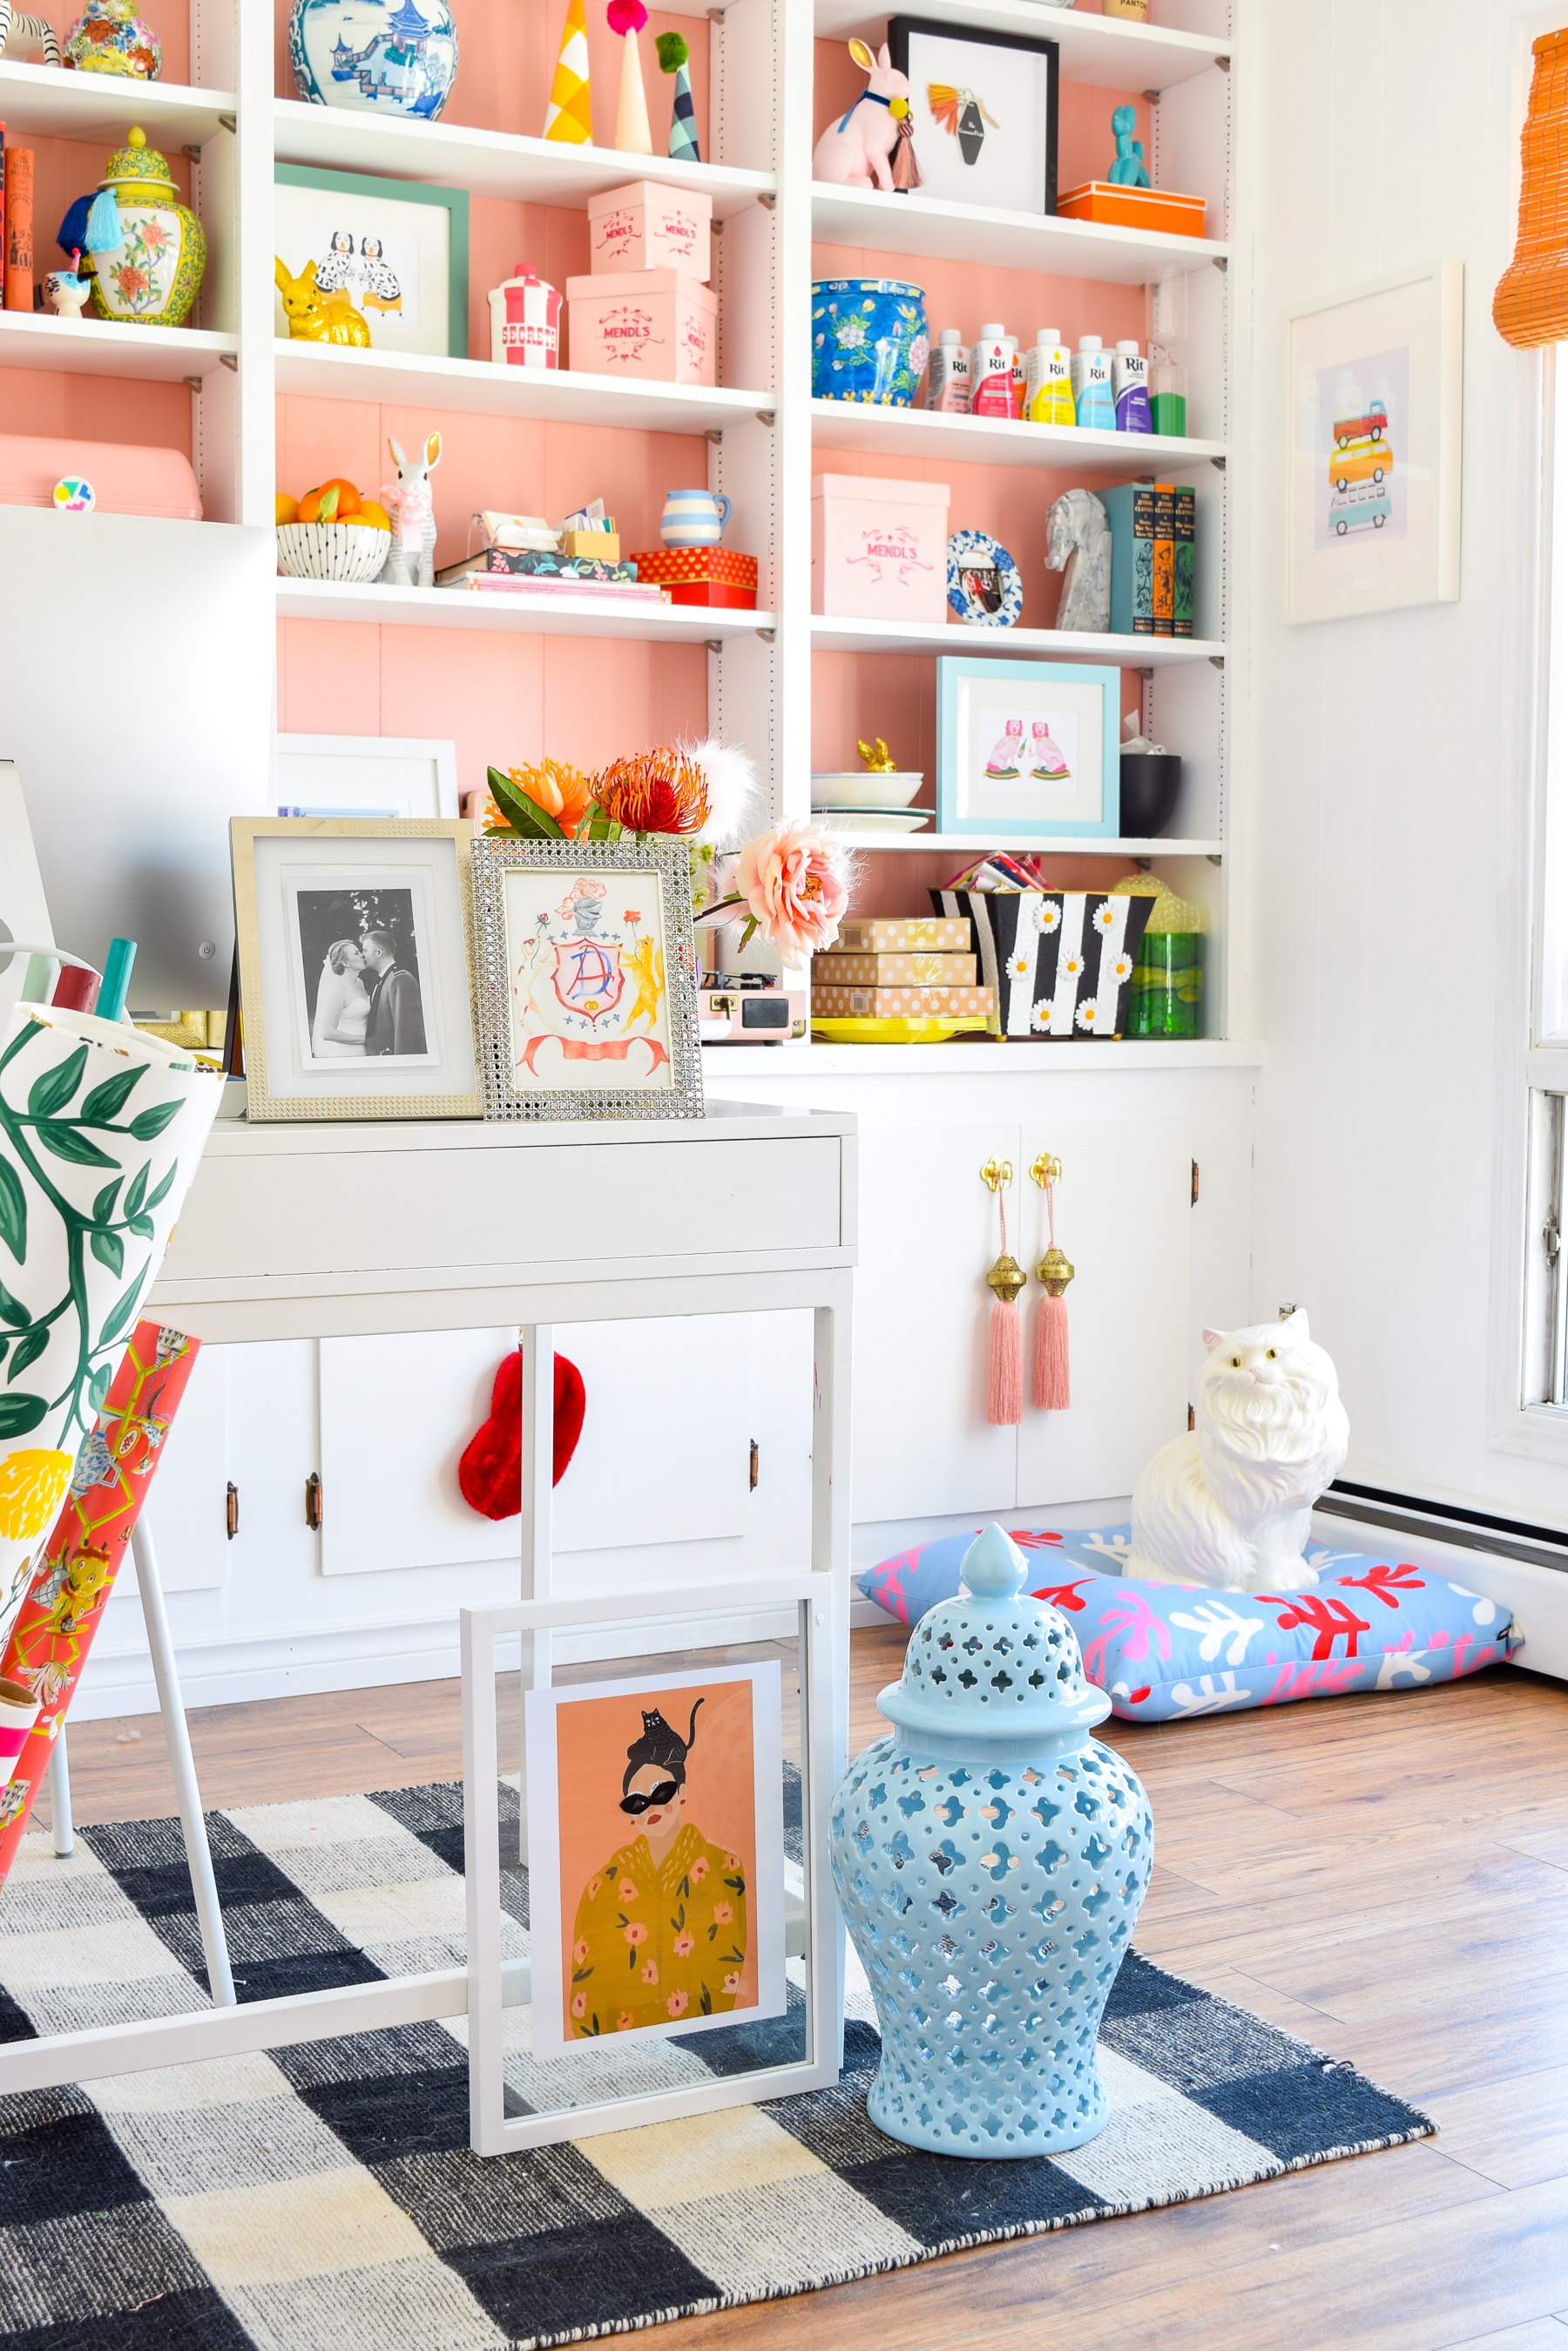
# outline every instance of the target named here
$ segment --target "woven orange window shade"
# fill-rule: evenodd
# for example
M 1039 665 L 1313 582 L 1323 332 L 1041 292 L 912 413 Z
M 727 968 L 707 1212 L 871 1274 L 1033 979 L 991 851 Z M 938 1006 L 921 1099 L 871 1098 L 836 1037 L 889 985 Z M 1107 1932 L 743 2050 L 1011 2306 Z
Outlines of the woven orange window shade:
M 1521 135 L 1522 176 L 1514 259 L 1499 283 L 1493 301 L 1493 319 L 1502 339 L 1518 349 L 1532 349 L 1568 340 L 1568 27 L 1538 38 L 1533 44 L 1534 67 L 1526 121 Z

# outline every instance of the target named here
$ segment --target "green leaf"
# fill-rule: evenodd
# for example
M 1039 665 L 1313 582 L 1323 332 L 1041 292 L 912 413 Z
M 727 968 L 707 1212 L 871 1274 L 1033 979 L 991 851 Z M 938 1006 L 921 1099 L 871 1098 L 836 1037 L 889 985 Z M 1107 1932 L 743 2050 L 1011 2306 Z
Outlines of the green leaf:
M 119 1234 L 95 1229 L 90 1235 L 90 1245 L 93 1255 L 117 1278 L 122 1271 L 124 1256 L 123 1245 Z
M 151 1162 L 143 1165 L 131 1179 L 126 1193 L 124 1203 L 124 1212 L 127 1217 L 134 1217 L 141 1208 L 148 1176 L 151 1171 Z
M 149 1142 L 156 1138 L 179 1113 L 182 1104 L 178 1099 L 147 1108 L 129 1123 L 129 1132 L 139 1141 Z
M 138 1272 L 109 1312 L 100 1331 L 95 1352 L 108 1345 L 122 1332 L 134 1312 L 139 1301 L 145 1267 Z
M 318 502 L 318 518 L 323 522 L 331 522 L 337 515 L 340 493 L 335 484 Z
M 98 1222 L 108 1222 L 112 1215 L 121 1179 L 117 1177 L 101 1190 L 95 1200 L 93 1210 L 94 1220 Z
M 26 1250 L 26 1203 L 19 1177 L 7 1161 L 0 1157 L 0 1237 L 4 1238 L 14 1258 L 19 1262 L 25 1260 Z
M 168 1170 L 148 1197 L 145 1205 L 148 1210 L 157 1207 L 168 1194 L 176 1176 L 178 1165 L 176 1161 L 171 1163 Z
M 46 1123 L 36 1129 L 36 1138 L 41 1146 L 60 1159 L 75 1164 L 93 1167 L 114 1167 L 115 1161 L 76 1127 L 61 1123 Z
M 48 1344 L 49 1332 L 47 1326 L 34 1326 L 16 1339 L 13 1349 L 6 1382 L 12 1381 L 44 1353 Z
M 127 1229 L 138 1236 L 150 1240 L 154 1238 L 155 1228 L 152 1218 L 144 1213 L 130 1217 L 127 1221 Z
M 80 1081 L 87 1061 L 88 1049 L 84 1042 L 58 1066 L 47 1071 L 35 1081 L 28 1097 L 28 1112 L 33 1118 L 51 1118 L 68 1102 Z
M 113 1377 L 109 1366 L 101 1365 L 92 1374 L 88 1388 L 88 1399 L 94 1412 L 102 1410 Z
M 44 1418 L 47 1410 L 46 1400 L 39 1396 L 24 1392 L 0 1395 L 0 1439 L 24 1435 L 37 1427 Z
M 116 1117 L 149 1065 L 144 1064 L 113 1076 L 92 1090 L 86 1098 L 81 1107 L 80 1116 L 88 1122 L 104 1123 Z
M 493 795 L 517 831 L 537 838 L 563 840 L 566 836 L 560 824 L 542 809 L 527 795 L 492 767 L 487 772 L 490 788 Z
M 4 1283 L 0 1281 L 0 1320 L 16 1328 L 26 1328 L 31 1322 L 33 1318 L 28 1309 L 7 1290 Z
M 8 1338 L 0 1338 L 0 1363 L 4 1362 L 10 1342 Z

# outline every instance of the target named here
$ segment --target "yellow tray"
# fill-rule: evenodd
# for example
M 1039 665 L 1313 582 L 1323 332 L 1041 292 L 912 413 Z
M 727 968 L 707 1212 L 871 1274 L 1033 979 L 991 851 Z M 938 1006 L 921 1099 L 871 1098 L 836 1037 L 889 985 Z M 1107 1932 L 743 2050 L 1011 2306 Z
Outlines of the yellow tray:
M 813 1017 L 812 1035 L 830 1043 L 870 1044 L 912 1044 L 941 1042 L 964 1033 L 985 1033 L 988 1026 L 984 1013 L 966 1016 L 910 1018 L 905 1017 Z

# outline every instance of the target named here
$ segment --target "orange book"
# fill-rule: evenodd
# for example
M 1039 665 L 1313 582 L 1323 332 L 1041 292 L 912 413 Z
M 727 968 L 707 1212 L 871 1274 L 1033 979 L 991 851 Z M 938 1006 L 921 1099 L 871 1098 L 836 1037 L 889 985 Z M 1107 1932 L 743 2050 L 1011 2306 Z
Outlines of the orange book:
M 6 149 L 5 160 L 5 308 L 31 313 L 34 306 L 34 153 L 26 149 Z
M 1174 632 L 1175 581 L 1175 485 L 1157 482 L 1154 486 L 1153 604 L 1153 634 L 1170 637 Z

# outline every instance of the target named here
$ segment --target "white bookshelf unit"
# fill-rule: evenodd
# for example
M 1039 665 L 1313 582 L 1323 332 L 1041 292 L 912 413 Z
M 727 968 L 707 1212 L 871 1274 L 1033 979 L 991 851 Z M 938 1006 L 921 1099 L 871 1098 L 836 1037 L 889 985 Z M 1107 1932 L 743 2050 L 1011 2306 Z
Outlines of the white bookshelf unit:
M 254 622 L 436 629 L 508 642 L 526 635 L 602 637 L 610 661 L 628 641 L 706 648 L 709 726 L 752 752 L 778 814 L 808 810 L 816 658 L 876 657 L 892 737 L 930 659 L 944 652 L 1111 663 L 1141 674 L 1144 727 L 1184 757 L 1184 787 L 1169 839 L 1023 843 L 1061 856 L 1137 857 L 1212 910 L 1210 1035 L 1242 1034 L 1232 903 L 1241 791 L 1226 725 L 1244 660 L 1230 586 L 1227 457 L 1248 322 L 1232 258 L 1246 248 L 1231 177 L 1231 119 L 1241 68 L 1225 0 L 1151 0 L 1159 22 L 1143 26 L 1021 0 L 919 0 L 918 13 L 959 26 L 1056 39 L 1063 84 L 1147 100 L 1155 182 L 1205 196 L 1210 234 L 1201 241 L 813 183 L 815 42 L 882 37 L 887 12 L 853 0 L 732 0 L 708 13 L 710 116 L 699 166 L 464 126 L 464 67 L 441 121 L 379 120 L 276 95 L 274 12 L 252 0 L 192 0 L 191 86 L 129 84 L 0 58 L 0 111 L 10 141 L 66 138 L 105 152 L 139 121 L 153 144 L 186 160 L 210 246 L 206 280 L 192 328 L 174 332 L 0 312 L 0 367 L 190 386 L 194 458 L 209 521 L 271 529 L 275 480 L 277 397 L 407 406 L 431 418 L 502 418 L 638 434 L 705 435 L 709 483 L 733 501 L 727 542 L 760 559 L 759 611 L 566 611 L 456 595 L 276 580 Z M 482 353 L 443 360 L 284 340 L 272 287 L 274 163 L 312 164 L 449 185 L 530 205 L 583 209 L 595 193 L 648 176 L 711 196 L 721 343 L 718 388 L 710 391 L 494 368 Z M 964 467 L 1007 468 L 1007 496 L 1031 510 L 1068 486 L 1160 472 L 1197 489 L 1199 586 L 1197 635 L 1187 641 L 886 624 L 811 612 L 810 482 L 843 456 L 874 470 L 953 468 L 952 528 L 964 527 Z M 815 247 L 842 256 L 894 256 L 918 280 L 921 258 L 1122 290 L 1181 281 L 1191 437 L 1152 441 L 813 400 L 808 308 Z M 978 850 L 929 831 L 902 837 L 851 836 L 869 859 Z M 560 0 L 521 0 L 557 37 Z M 39 270 L 49 266 L 51 224 L 39 219 Z M 1030 341 L 1039 320 L 1018 308 L 1010 322 Z M 601 120 L 613 100 L 596 86 Z

